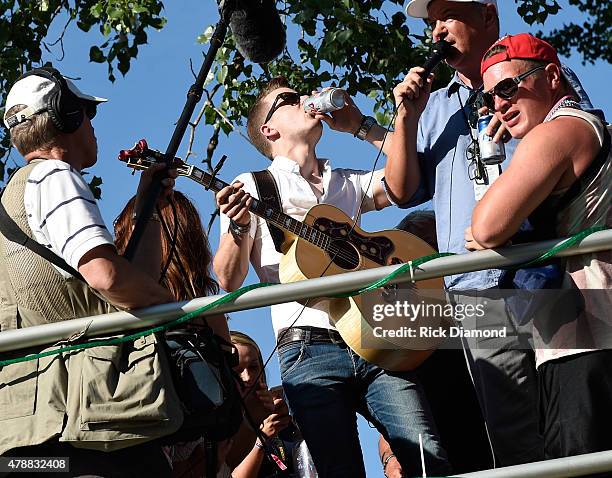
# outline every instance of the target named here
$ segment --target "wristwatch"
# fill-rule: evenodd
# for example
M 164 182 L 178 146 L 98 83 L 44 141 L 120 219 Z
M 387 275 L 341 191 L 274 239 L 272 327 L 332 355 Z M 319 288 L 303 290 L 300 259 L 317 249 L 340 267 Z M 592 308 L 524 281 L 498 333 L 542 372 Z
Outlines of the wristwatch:
M 250 222 L 244 225 L 239 224 L 232 219 L 230 219 L 230 221 L 229 228 L 233 235 L 237 237 L 241 237 L 245 235 L 249 232 L 250 228 Z
M 361 140 L 365 140 L 369 132 L 373 126 L 377 123 L 376 119 L 371 116 L 366 116 L 364 115 L 361 122 L 360 126 L 354 136 Z

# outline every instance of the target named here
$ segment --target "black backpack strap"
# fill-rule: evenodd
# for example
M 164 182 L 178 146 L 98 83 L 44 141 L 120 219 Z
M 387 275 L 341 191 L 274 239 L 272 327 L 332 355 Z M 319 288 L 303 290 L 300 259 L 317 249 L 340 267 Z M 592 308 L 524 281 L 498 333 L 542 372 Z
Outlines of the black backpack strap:
M 33 252 L 80 280 L 86 282 L 82 275 L 72 267 L 62 258 L 49 249 L 29 237 L 17 224 L 8 213 L 0 200 L 0 231 L 6 239 L 29 249 Z M 0 199 L 2 195 L 0 192 Z
M 276 182 L 270 171 L 268 169 L 251 173 L 254 179 L 260 201 L 261 201 L 281 212 L 283 211 L 281 203 L 280 196 Z M 268 222 L 268 227 L 270 231 L 275 248 L 278 252 L 282 253 L 282 245 L 285 239 L 284 232 L 276 226 Z

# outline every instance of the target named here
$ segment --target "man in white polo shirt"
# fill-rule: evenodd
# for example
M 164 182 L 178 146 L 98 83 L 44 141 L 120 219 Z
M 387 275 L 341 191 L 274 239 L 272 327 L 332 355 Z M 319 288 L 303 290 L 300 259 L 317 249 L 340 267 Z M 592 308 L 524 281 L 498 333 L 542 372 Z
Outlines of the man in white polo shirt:
M 5 107 L 4 123 L 9 129 L 12 142 L 28 163 L 11 177 L 2 195 L 2 207 L 17 227 L 65 261 L 64 267 L 75 274 L 57 267 L 25 246 L 0 236 L 0 331 L 21 328 L 111 312 L 121 308 L 135 308 L 174 301 L 171 293 L 157 283 L 160 273 L 160 226 L 158 218 L 151 218 L 132 264 L 118 255 L 93 196 L 80 171 L 97 162 L 97 144 L 91 120 L 98 104 L 107 100 L 85 94 L 55 69 L 43 68 L 27 72 L 11 87 Z M 170 469 L 159 445 L 143 443 L 178 430 L 182 422 L 182 415 L 161 346 L 152 334 L 132 343 L 102 346 L 0 367 L 0 453 L 20 457 L 69 457 L 71 476 L 116 476 L 117 471 L 158 476 L 170 476 Z M 136 208 L 140 203 L 153 174 L 161 165 L 142 174 Z M 173 186 L 174 179 L 170 177 L 164 179 L 163 201 Z M 37 350 L 18 351 L 18 355 L 41 351 Z

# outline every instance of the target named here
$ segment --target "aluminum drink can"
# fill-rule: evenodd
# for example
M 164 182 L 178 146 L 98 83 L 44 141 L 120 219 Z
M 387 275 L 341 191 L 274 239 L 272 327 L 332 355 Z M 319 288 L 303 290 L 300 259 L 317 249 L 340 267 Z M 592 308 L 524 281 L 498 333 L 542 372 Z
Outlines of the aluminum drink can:
M 478 142 L 480 153 L 480 157 L 482 162 L 487 165 L 492 164 L 498 164 L 502 162 L 506 159 L 504 143 L 500 141 L 499 143 L 493 141 L 492 137 L 486 134 L 485 130 L 493 117 L 492 113 L 478 118 L 477 126 L 478 132 Z
M 341 109 L 345 106 L 345 99 L 344 92 L 338 88 L 332 88 L 330 89 L 309 97 L 304 101 L 303 105 L 305 112 L 310 113 L 312 112 L 325 113 Z

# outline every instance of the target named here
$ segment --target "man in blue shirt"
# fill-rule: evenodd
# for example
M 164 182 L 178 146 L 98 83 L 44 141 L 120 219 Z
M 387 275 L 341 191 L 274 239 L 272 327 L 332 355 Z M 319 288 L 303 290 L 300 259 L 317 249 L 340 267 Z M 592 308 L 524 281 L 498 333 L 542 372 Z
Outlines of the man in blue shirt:
M 516 141 L 512 140 L 505 145 L 507 161 L 487 168 L 487 180 L 479 177 L 472 146 L 477 141 L 476 124 L 479 94 L 482 90 L 480 64 L 483 54 L 499 37 L 499 21 L 496 0 L 410 0 L 406 9 L 409 15 L 426 19 L 432 27 L 434 41 L 444 39 L 451 44 L 451 53 L 446 62 L 457 71 L 447 86 L 430 94 L 431 80 L 425 82 L 420 78 L 421 68 L 412 68 L 405 80 L 393 90 L 399 108 L 394 130 L 383 144 L 384 128 L 374 123 L 373 118 L 363 116 L 351 101 L 349 107 L 320 117 L 333 129 L 352 133 L 379 148 L 384 145 L 384 152 L 388 157 L 384 184 L 390 199 L 401 207 L 410 208 L 431 200 L 435 209 L 438 247 L 441 252 L 466 253 L 465 233 L 471 222 L 472 211 L 491 181 L 505 168 L 515 149 Z M 508 340 L 501 344 L 499 339 L 487 340 L 471 338 L 465 340 L 466 355 L 483 414 L 487 423 L 496 465 L 506 466 L 544 459 L 542 438 L 538 428 L 537 388 L 530 325 L 520 325 L 508 310 L 504 300 L 489 298 L 501 285 L 505 271 L 491 269 L 445 277 L 445 281 L 451 297 L 457 303 L 475 303 L 473 296 L 486 296 L 486 324 L 476 324 L 467 319 L 462 324 L 466 329 L 483 328 L 508 331 Z M 563 67 L 566 79 L 580 98 L 583 109 L 592 110 L 592 105 L 575 75 L 569 68 Z
M 387 167 L 397 172 L 385 178 L 387 190 L 401 207 L 412 207 L 431 200 L 435 209 L 438 245 L 441 252 L 466 253 L 464 233 L 470 225 L 472 212 L 478 199 L 507 163 L 487 167 L 485 177 L 478 177 L 478 165 L 470 149 L 478 137 L 474 129 L 477 93 L 482 89 L 480 62 L 484 52 L 499 38 L 499 20 L 495 0 L 411 0 L 406 8 L 409 15 L 427 19 L 433 29 L 433 41 L 444 39 L 453 46 L 446 62 L 457 71 L 448 86 L 430 94 L 432 79 L 421 79 L 422 68 L 412 68 L 405 80 L 394 89 L 395 102 L 399 107 L 393 136 L 389 147 Z M 508 328 L 508 341 L 504 343 L 467 338 L 466 355 L 488 429 L 497 465 L 505 466 L 543 460 L 543 443 L 538 428 L 536 376 L 528 326 L 518 325 L 507 309 L 503 300 L 486 299 L 487 328 Z M 505 272 L 501 270 L 485 270 L 445 277 L 446 286 L 456 302 L 471 302 L 463 295 L 498 288 Z M 566 78 L 578 93 L 584 93 L 572 72 L 566 70 Z M 506 157 L 511 158 L 515 148 L 515 140 L 506 144 Z M 475 327 L 465 321 L 465 328 Z

